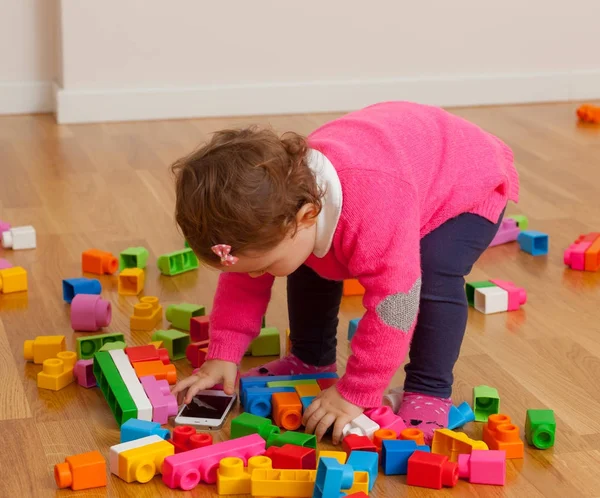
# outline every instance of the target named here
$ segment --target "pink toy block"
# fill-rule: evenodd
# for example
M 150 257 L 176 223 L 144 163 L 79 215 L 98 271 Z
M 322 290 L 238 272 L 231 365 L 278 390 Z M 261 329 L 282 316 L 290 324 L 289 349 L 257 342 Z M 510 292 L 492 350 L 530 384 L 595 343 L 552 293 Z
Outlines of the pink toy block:
M 492 279 L 491 282 L 508 292 L 508 311 L 514 311 L 520 309 L 520 306 L 525 304 L 527 299 L 527 294 L 525 289 L 516 286 L 511 282 L 496 279 Z
M 590 248 L 593 242 L 582 240 L 582 241 L 571 244 L 568 249 L 564 253 L 564 261 L 565 265 L 570 266 L 574 270 L 585 271 L 585 255 L 586 251 Z
M 216 476 L 220 460 L 227 457 L 237 457 L 242 459 L 245 465 L 250 457 L 264 454 L 266 441 L 256 433 L 247 436 L 184 452 L 165 458 L 162 469 L 162 477 L 164 484 L 173 489 L 192 490 L 202 481 L 211 484 L 216 482 Z
M 12 268 L 12 265 L 8 260 L 0 258 L 0 270 L 5 269 Z
M 111 303 L 97 295 L 77 294 L 73 299 L 71 305 L 71 322 L 72 328 L 76 331 L 96 331 L 103 327 L 110 325 L 112 314 Z
M 0 234 L 3 232 L 10 230 L 11 226 L 8 222 L 3 222 L 5 221 L 0 220 Z
M 93 359 L 83 359 L 77 361 L 74 367 L 73 373 L 78 384 L 86 388 L 94 387 L 97 385 L 95 377 L 93 373 Z
M 517 221 L 513 219 L 504 219 L 502 222 L 496 235 L 488 247 L 491 247 L 514 241 L 516 241 L 518 236 L 520 232 L 520 229 L 517 224 Z
M 403 430 L 407 428 L 402 418 L 394 413 L 390 406 L 381 406 L 365 411 L 365 415 L 379 425 L 381 429 L 389 429 L 394 431 L 398 434 Z
M 470 483 L 478 484 L 501 485 L 505 485 L 506 469 L 506 455 L 505 451 L 499 450 L 473 450 L 471 454 L 461 454 L 458 456 L 459 478 L 468 479 Z
M 158 380 L 153 376 L 144 376 L 139 379 L 149 400 L 153 408 L 153 412 L 152 421 L 162 424 L 166 424 L 169 417 L 177 414 L 178 408 L 177 398 L 171 394 L 168 381 L 164 380 Z

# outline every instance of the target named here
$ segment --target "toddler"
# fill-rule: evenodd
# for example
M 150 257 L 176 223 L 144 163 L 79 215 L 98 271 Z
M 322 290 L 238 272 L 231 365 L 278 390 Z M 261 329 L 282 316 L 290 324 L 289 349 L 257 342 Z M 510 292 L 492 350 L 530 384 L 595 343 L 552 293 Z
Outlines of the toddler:
M 188 404 L 197 391 L 223 383 L 225 392 L 233 392 L 239 361 L 258 332 L 269 301 L 274 277 L 286 277 L 292 354 L 246 373 L 252 375 L 281 375 L 336 371 L 336 335 L 343 279 L 358 278 L 366 290 L 363 301 L 366 311 L 352 340 L 346 371 L 335 386 L 321 392 L 305 412 L 303 422 L 307 430 L 320 438 L 333 425 L 333 443 L 340 441 L 343 426 L 366 409 L 381 405 L 383 393 L 411 347 L 399 413 L 408 425 L 421 429 L 429 441 L 435 429 L 447 426 L 454 372 L 466 326 L 468 309 L 463 280 L 495 235 L 508 200 L 518 201 L 519 184 L 511 150 L 500 140 L 472 124 L 441 109 L 407 102 L 388 102 L 374 105 L 330 121 L 305 138 L 291 132 L 280 137 L 268 129 L 251 128 L 216 132 L 208 144 L 176 162 L 176 219 L 191 248 L 203 262 L 221 271 L 211 316 L 208 359 L 196 374 L 179 382 L 173 391 Z

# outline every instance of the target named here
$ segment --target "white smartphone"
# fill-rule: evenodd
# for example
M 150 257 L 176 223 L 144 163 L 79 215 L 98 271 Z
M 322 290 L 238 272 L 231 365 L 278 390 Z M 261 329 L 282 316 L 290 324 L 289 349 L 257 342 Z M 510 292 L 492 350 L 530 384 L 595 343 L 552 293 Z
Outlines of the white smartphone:
M 183 405 L 175 419 L 175 425 L 190 425 L 208 429 L 216 430 L 221 428 L 234 404 L 236 399 L 236 394 L 228 395 L 224 391 L 214 390 L 205 390 L 196 394 L 189 405 Z

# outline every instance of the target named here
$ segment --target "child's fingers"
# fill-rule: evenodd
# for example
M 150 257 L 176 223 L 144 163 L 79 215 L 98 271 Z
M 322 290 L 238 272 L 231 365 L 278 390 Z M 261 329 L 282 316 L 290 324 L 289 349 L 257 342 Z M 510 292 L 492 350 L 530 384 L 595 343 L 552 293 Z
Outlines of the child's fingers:
M 234 393 L 235 387 L 235 383 L 236 377 L 234 376 L 232 377 L 228 377 L 224 378 L 223 386 L 223 390 L 226 394 L 230 395 Z
M 320 421 L 327 413 L 322 407 L 320 407 L 310 416 L 305 424 L 305 433 L 314 433 L 317 425 Z
M 185 390 L 196 381 L 198 377 L 194 375 L 191 376 L 178 382 L 172 390 L 171 393 L 174 395 L 179 393 Z
M 215 381 L 210 377 L 202 377 L 195 382 L 188 390 L 185 396 L 184 402 L 187 404 L 191 403 L 194 396 L 200 391 L 207 389 L 209 389 L 215 385 Z
M 322 438 L 325 434 L 328 428 L 335 422 L 336 418 L 332 413 L 327 413 L 319 422 L 316 427 L 315 432 L 318 441 L 320 442 Z
M 342 440 L 343 436 L 343 429 L 348 422 L 350 421 L 343 417 L 338 417 L 336 420 L 333 428 L 332 439 L 333 444 L 336 445 Z
M 320 405 L 320 402 L 317 397 L 317 399 L 313 400 L 309 407 L 304 411 L 302 423 L 306 428 L 308 421 L 314 412 L 318 409 Z

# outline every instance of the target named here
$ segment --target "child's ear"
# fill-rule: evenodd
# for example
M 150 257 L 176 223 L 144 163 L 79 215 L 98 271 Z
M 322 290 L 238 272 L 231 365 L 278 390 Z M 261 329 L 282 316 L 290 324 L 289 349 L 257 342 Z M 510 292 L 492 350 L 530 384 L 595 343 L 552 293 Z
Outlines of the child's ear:
M 308 203 L 303 205 L 297 213 L 296 218 L 298 229 L 302 229 L 309 228 L 315 224 L 317 220 L 317 210 L 314 204 Z

